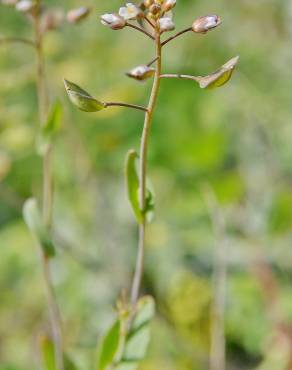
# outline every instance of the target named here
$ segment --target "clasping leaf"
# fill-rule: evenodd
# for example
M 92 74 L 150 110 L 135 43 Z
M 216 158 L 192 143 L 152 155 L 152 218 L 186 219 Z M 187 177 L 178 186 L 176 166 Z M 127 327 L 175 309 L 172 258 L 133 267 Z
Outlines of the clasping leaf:
M 43 124 L 38 141 L 38 152 L 42 155 L 44 155 L 48 149 L 48 148 L 56 134 L 58 133 L 61 127 L 62 113 L 62 106 L 60 102 L 56 101 L 53 105 L 50 112 L 49 113 L 47 121 Z
M 44 224 L 42 220 L 41 213 L 38 206 L 36 198 L 29 198 L 24 204 L 23 209 L 23 213 L 24 219 L 27 225 L 31 232 L 38 242 L 42 248 L 44 252 L 47 257 L 53 257 L 55 254 L 55 248 L 53 243 L 50 237 L 50 233 Z
M 152 219 L 154 207 L 154 199 L 152 191 L 151 192 L 147 186 L 146 200 L 145 209 L 141 211 L 139 200 L 139 178 L 137 172 L 136 166 L 136 162 L 138 155 L 135 150 L 131 150 L 127 153 L 126 164 L 126 174 L 127 186 L 128 198 L 130 202 L 138 223 L 142 223 L 145 217 L 149 223 Z
M 139 180 L 136 168 L 136 160 L 138 157 L 138 155 L 135 150 L 131 150 L 127 153 L 126 164 L 126 174 L 127 186 L 128 198 L 130 202 L 138 223 L 142 223 L 143 221 L 143 215 L 140 208 L 139 201 Z

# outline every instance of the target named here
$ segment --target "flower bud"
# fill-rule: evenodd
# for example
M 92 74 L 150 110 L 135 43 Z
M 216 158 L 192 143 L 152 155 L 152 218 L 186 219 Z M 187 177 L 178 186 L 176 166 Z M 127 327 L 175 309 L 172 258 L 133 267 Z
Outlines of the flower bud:
M 173 21 L 170 17 L 164 17 L 160 19 L 159 18 L 158 23 L 161 33 L 164 32 L 171 31 L 175 29 L 175 25 Z
M 90 13 L 91 9 L 87 7 L 81 7 L 79 8 L 70 10 L 67 14 L 66 18 L 69 23 L 75 24 L 85 19 Z
M 150 6 L 149 10 L 152 14 L 153 15 L 155 16 L 156 15 L 159 13 L 160 13 L 161 9 L 161 6 L 158 4 L 154 4 Z
M 144 0 L 144 2 L 143 2 L 145 7 L 148 9 L 154 2 L 154 0 Z
M 118 30 L 123 28 L 126 26 L 126 22 L 124 18 L 123 19 L 120 15 L 113 13 L 109 14 L 105 14 L 101 16 L 101 23 L 104 25 L 109 27 L 114 30 Z
M 163 12 L 164 11 L 166 12 L 169 11 L 175 7 L 176 5 L 176 0 L 165 0 L 163 4 L 162 5 Z
M 155 72 L 155 69 L 150 67 L 146 65 L 141 65 L 134 68 L 127 73 L 125 74 L 129 77 L 140 81 L 143 81 L 153 76 Z
M 221 24 L 221 18 L 216 15 L 207 15 L 209 16 L 204 16 L 197 19 L 193 22 L 192 26 L 192 30 L 196 33 L 200 33 L 204 34 L 208 32 L 210 30 L 214 28 L 215 28 Z
M 65 80 L 64 79 L 64 84 L 69 98 L 71 102 L 81 110 L 87 112 L 96 112 L 101 110 L 106 107 L 105 103 L 101 102 L 94 98 L 88 93 L 77 85 L 69 81 Z

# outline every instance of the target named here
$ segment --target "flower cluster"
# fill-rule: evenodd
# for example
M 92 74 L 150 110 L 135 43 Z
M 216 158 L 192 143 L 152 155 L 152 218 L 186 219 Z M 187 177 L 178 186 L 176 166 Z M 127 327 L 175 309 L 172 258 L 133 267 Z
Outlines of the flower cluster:
M 102 24 L 108 26 L 114 30 L 121 29 L 127 26 L 128 22 L 136 20 L 140 23 L 146 21 L 151 24 L 155 26 L 162 33 L 167 31 L 171 31 L 175 29 L 175 25 L 172 19 L 172 14 L 171 10 L 176 6 L 176 0 L 144 0 L 140 5 L 136 5 L 132 3 L 126 3 L 126 5 L 120 8 L 117 13 L 108 13 L 101 16 L 101 20 Z

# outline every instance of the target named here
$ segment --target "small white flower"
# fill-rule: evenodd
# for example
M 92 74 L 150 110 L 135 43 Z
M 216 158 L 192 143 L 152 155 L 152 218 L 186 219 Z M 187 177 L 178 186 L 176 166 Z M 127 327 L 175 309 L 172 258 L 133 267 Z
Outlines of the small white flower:
M 135 79 L 141 81 L 145 80 L 153 76 L 155 72 L 155 69 L 150 67 L 146 65 L 140 65 L 130 70 L 127 74 L 127 76 Z
M 126 26 L 126 22 L 124 18 L 123 19 L 120 15 L 113 13 L 109 13 L 111 14 L 105 14 L 101 16 L 101 23 L 104 25 L 109 27 L 114 30 L 118 30 L 123 28 Z
M 141 10 L 135 5 L 131 3 L 126 3 L 126 6 L 119 9 L 119 15 L 126 20 L 132 20 L 137 18 L 137 17 L 141 12 Z
M 159 27 L 161 32 L 164 32 L 171 31 L 175 29 L 175 25 L 171 17 L 169 15 L 158 20 Z

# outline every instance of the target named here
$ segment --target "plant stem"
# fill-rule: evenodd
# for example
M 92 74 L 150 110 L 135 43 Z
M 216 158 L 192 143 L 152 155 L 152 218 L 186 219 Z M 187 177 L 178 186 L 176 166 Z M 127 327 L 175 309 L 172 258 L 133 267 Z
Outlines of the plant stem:
M 171 41 L 185 33 L 192 31 L 192 28 L 190 27 L 188 28 L 187 28 L 170 37 L 163 42 L 161 44 L 162 47 Z
M 64 370 L 63 355 L 63 343 L 62 336 L 61 321 L 59 309 L 54 292 L 50 268 L 49 259 L 42 250 L 41 253 L 44 279 L 46 287 L 49 311 L 54 345 L 56 368 L 59 370 Z M 40 27 L 40 14 L 41 0 L 37 2 L 38 8 L 34 17 L 35 39 L 37 71 L 37 85 L 38 105 L 40 125 L 44 125 L 48 110 L 48 95 L 46 87 L 45 74 L 45 67 L 43 49 L 43 36 Z M 52 225 L 53 188 L 52 163 L 52 147 L 50 144 L 43 158 L 43 197 L 42 210 L 43 220 L 47 228 L 50 229 Z
M 105 108 L 108 107 L 116 106 L 119 107 L 125 107 L 132 108 L 137 110 L 141 110 L 147 112 L 147 108 L 145 107 L 133 104 L 124 103 L 118 102 L 106 102 L 105 104 Z
M 161 63 L 161 43 L 159 30 L 156 30 L 155 40 L 156 48 L 156 59 L 157 57 L 156 68 L 153 84 L 147 111 L 145 115 L 144 127 L 141 140 L 140 155 L 140 169 L 139 180 L 140 184 L 139 191 L 139 195 L 140 209 L 144 212 L 146 203 L 146 188 L 147 166 L 147 159 L 149 136 L 152 123 L 153 115 L 157 100 L 160 85 Z M 137 259 L 131 294 L 131 301 L 132 305 L 136 305 L 138 299 L 144 267 L 145 243 L 146 222 L 145 217 L 139 227 L 139 238 Z

